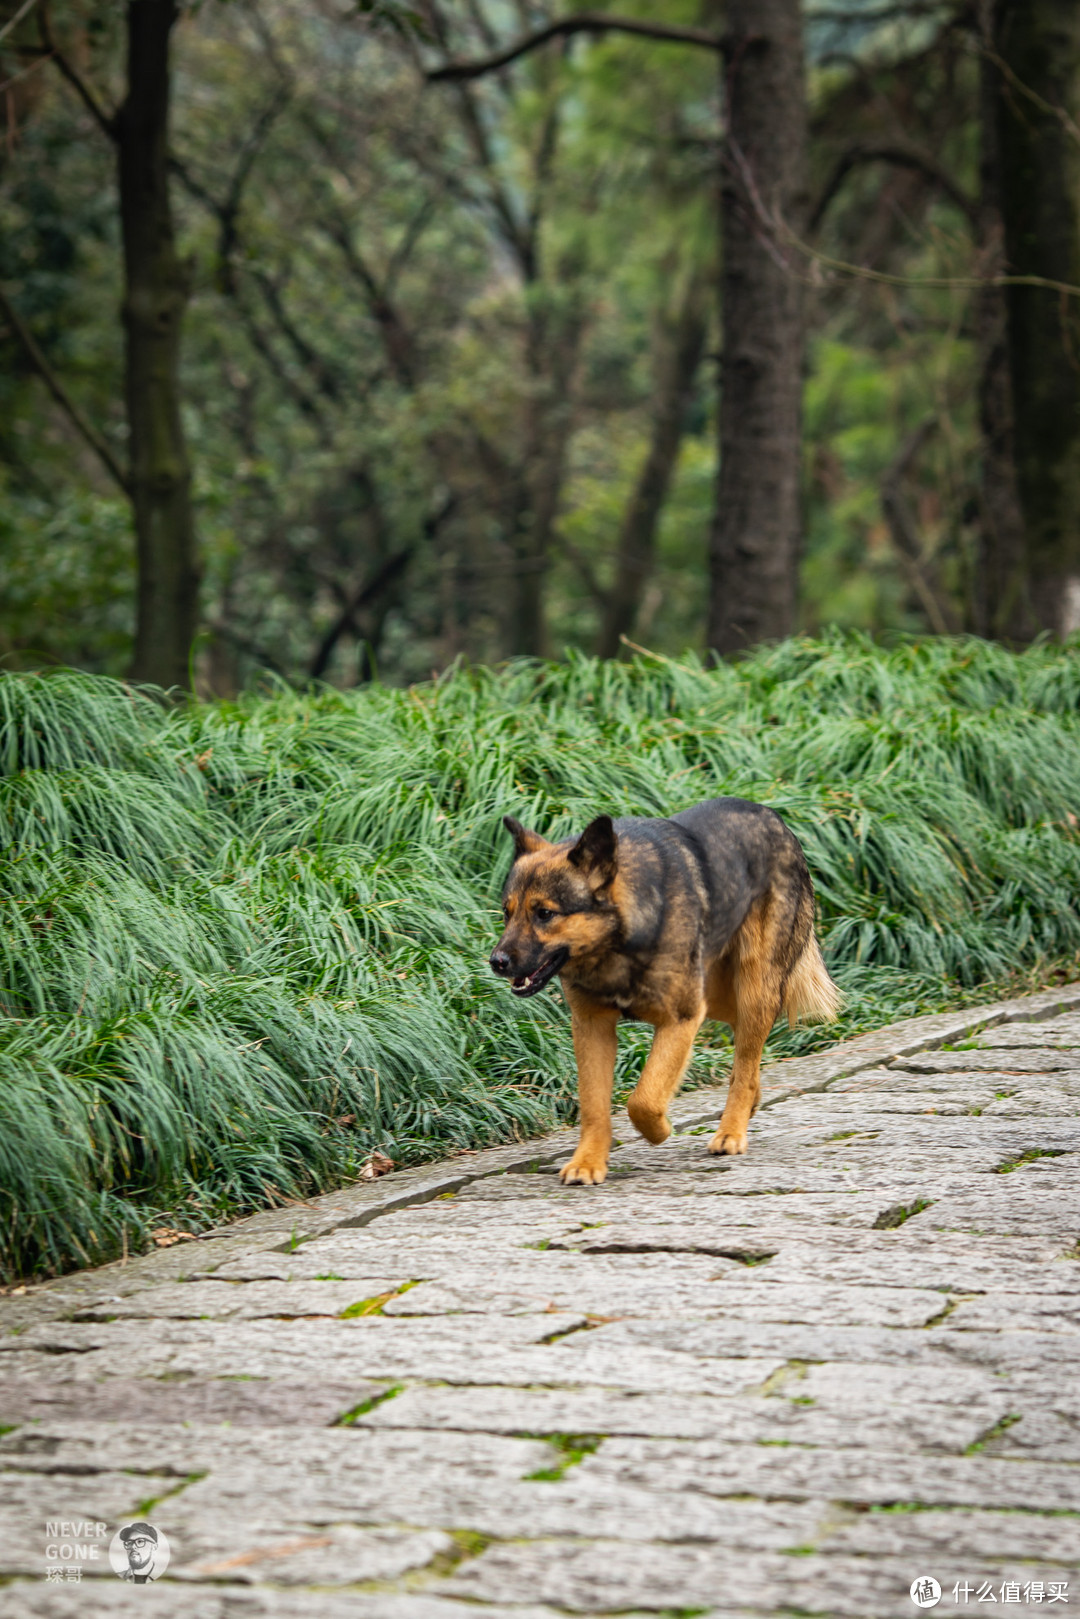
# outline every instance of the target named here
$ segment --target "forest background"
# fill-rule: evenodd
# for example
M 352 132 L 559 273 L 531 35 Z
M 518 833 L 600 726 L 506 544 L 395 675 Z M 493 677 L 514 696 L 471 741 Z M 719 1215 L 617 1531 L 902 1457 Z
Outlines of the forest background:
M 575 648 L 615 655 L 626 637 L 664 652 L 735 650 L 796 630 L 973 631 L 1019 641 L 1080 622 L 1080 490 L 1078 486 L 1080 279 L 1080 27 L 1065 4 L 761 0 L 632 0 L 585 16 L 519 0 L 210 0 L 179 8 L 168 0 L 1 0 L 4 139 L 0 146 L 0 560 L 0 653 L 9 669 L 63 663 L 231 696 L 264 669 L 295 683 L 422 679 L 463 653 L 477 662 Z M 569 17 L 571 25 L 501 68 L 432 81 L 446 63 L 483 61 Z M 781 443 L 745 442 L 763 408 Z

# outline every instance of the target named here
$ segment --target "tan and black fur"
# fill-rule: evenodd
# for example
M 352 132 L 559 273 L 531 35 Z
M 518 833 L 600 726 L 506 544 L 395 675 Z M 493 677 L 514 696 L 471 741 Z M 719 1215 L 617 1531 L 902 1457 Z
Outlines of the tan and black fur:
M 780 817 L 765 806 L 734 798 L 716 798 L 666 819 L 594 819 L 578 839 L 552 843 L 508 816 L 504 823 L 514 838 L 514 860 L 503 892 L 505 930 L 489 962 L 521 998 L 535 994 L 557 975 L 570 1004 L 579 1082 L 581 1132 L 577 1151 L 560 1173 L 564 1182 L 597 1183 L 605 1179 L 611 1144 L 610 1116 L 618 1021 L 622 1016 L 654 1025 L 654 1042 L 627 1109 L 634 1126 L 649 1142 L 660 1143 L 671 1133 L 667 1110 L 688 1066 L 696 1033 L 706 1017 L 729 1023 L 734 1031 L 734 1058 L 726 1107 L 708 1151 L 719 1154 L 745 1153 L 748 1123 L 760 1100 L 760 1061 L 765 1041 L 777 1017 L 830 1020 L 838 1014 L 841 996 L 826 970 L 815 935 L 813 886 L 800 845 Z

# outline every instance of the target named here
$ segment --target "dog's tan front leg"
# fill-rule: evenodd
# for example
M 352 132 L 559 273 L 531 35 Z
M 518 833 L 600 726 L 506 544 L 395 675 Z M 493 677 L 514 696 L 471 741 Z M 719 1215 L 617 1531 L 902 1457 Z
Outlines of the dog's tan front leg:
M 579 1143 L 573 1157 L 559 1172 L 563 1183 L 600 1184 L 606 1177 L 611 1145 L 611 1101 L 617 1046 L 618 1013 L 612 1009 L 598 1007 L 571 996 L 573 1038 L 578 1070 L 580 1125 Z
M 682 1079 L 691 1057 L 694 1039 L 704 1017 L 704 1007 L 693 1017 L 657 1026 L 652 1046 L 638 1083 L 627 1104 L 628 1115 L 636 1128 L 650 1143 L 661 1144 L 671 1134 L 671 1126 L 667 1116 L 667 1109 Z

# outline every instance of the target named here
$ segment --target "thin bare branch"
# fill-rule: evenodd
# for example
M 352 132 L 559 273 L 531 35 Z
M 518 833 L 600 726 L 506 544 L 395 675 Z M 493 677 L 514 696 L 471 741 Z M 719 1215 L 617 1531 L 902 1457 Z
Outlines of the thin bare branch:
M 556 96 L 550 103 L 545 116 L 538 149 L 535 157 L 532 194 L 529 203 L 526 236 L 530 261 L 537 265 L 541 223 L 545 197 L 557 150 L 560 128 L 560 101 Z
M 291 89 L 282 83 L 257 118 L 240 148 L 230 184 L 220 211 L 221 230 L 219 242 L 219 261 L 222 284 L 228 291 L 228 283 L 235 283 L 234 258 L 238 242 L 238 221 L 244 188 L 251 174 L 260 151 L 274 123 L 290 99 Z
M 484 176 L 488 192 L 487 204 L 491 209 L 504 240 L 516 257 L 524 279 L 529 282 L 535 279 L 535 261 L 528 235 L 528 230 L 519 219 L 508 191 L 499 172 L 479 107 L 470 87 L 465 82 L 459 82 L 456 87 L 460 119 L 478 167 Z M 449 55 L 450 45 L 447 24 L 436 0 L 428 0 L 426 12 L 434 34 L 443 50 Z
M 355 245 L 352 234 L 344 220 L 338 218 L 331 222 L 324 222 L 322 228 L 340 250 L 347 266 L 362 288 L 372 316 L 378 326 L 387 358 L 398 382 L 407 390 L 415 389 L 417 379 L 413 339 L 387 291 L 385 282 L 381 286 L 372 270 Z
M 28 77 L 50 61 L 51 57 L 46 54 L 40 54 L 25 67 L 21 69 L 0 85 L 0 93 L 8 91 L 15 85 Z
M 916 289 L 973 290 L 996 287 L 1027 286 L 1046 289 L 1070 297 L 1080 297 L 1080 286 L 1037 275 L 911 277 L 879 271 L 838 259 L 822 252 L 793 232 L 780 215 L 772 213 L 765 207 L 745 157 L 729 139 L 728 146 L 733 168 L 743 181 L 745 198 L 752 208 L 765 241 L 772 241 L 770 250 L 777 262 L 781 262 L 780 243 L 785 244 L 816 268 L 829 270 L 881 284 Z M 813 268 L 807 278 L 811 284 L 821 284 Z M 797 276 L 798 270 L 788 261 L 788 272 Z
M 341 636 L 349 628 L 355 614 L 387 591 L 405 570 L 416 547 L 411 545 L 394 553 L 381 564 L 372 577 L 347 599 L 340 613 L 321 640 L 310 667 L 311 678 L 319 679 L 328 666 L 333 650 Z
M 939 424 L 936 414 L 930 414 L 906 438 L 885 475 L 881 490 L 881 504 L 897 555 L 913 589 L 922 604 L 934 633 L 943 635 L 955 632 L 958 627 L 951 612 L 934 590 L 931 574 L 934 570 L 929 565 L 915 516 L 903 492 L 903 479 L 927 439 Z
M 24 0 L 23 4 L 0 30 L 0 43 L 11 33 L 38 2 L 38 0 Z
M 466 61 L 453 61 L 427 73 L 428 82 L 469 81 L 498 70 L 553 39 L 581 33 L 597 34 L 617 32 L 664 42 L 687 44 L 720 52 L 725 47 L 722 37 L 696 27 L 663 23 L 599 12 L 583 12 L 560 19 L 485 57 Z
M 21 318 L 4 290 L 0 287 L 0 308 L 34 369 L 77 431 L 125 495 L 130 495 L 129 481 L 104 438 L 85 416 L 54 372 L 32 334 Z
M 192 197 L 201 203 L 215 216 L 220 216 L 221 205 L 211 192 L 196 177 L 183 159 L 170 152 L 169 167 Z
M 117 139 L 116 115 L 108 113 L 91 88 L 84 80 L 57 45 L 53 35 L 47 7 L 43 2 L 38 17 L 39 29 L 43 46 L 55 62 L 60 72 L 75 90 L 104 134 L 112 141 Z
M 213 214 L 219 224 L 217 279 L 220 289 L 230 296 L 236 292 L 235 257 L 239 241 L 238 222 L 245 187 L 270 129 L 290 98 L 291 90 L 282 83 L 271 97 L 240 144 L 236 163 L 224 197 L 219 200 L 194 174 L 187 163 L 174 153 L 169 156 L 170 168 L 190 194 Z
M 467 7 L 469 14 L 489 53 L 493 54 L 499 49 L 497 36 L 495 31 L 483 10 L 479 0 L 467 0 Z
M 282 665 L 258 643 L 253 641 L 221 619 L 209 621 L 206 627 L 212 635 L 216 635 L 252 658 L 257 663 L 271 670 L 288 683 L 289 678 Z
M 430 197 L 425 199 L 409 224 L 396 248 L 392 252 L 384 281 L 384 292 L 390 294 L 416 246 L 435 213 L 435 201 Z
M 1001 275 L 989 277 L 968 276 L 948 277 L 910 277 L 882 272 L 834 258 L 821 252 L 785 229 L 784 237 L 797 252 L 824 268 L 843 274 L 881 284 L 914 289 L 975 290 L 986 288 L 1014 286 L 1029 286 L 1057 292 L 1065 296 L 1080 298 L 1080 285 L 1063 282 L 1035 275 Z
M 285 393 L 292 398 L 303 416 L 311 423 L 324 445 L 329 445 L 334 437 L 318 401 L 300 385 L 283 364 L 275 352 L 269 338 L 259 325 L 243 296 L 238 293 L 235 301 L 245 333 L 252 347 L 260 356 Z
M 558 547 L 572 564 L 596 604 L 602 609 L 606 609 L 613 593 L 601 581 L 591 561 L 561 530 L 556 537 Z
M 1069 136 L 1080 144 L 1080 129 L 1064 108 L 1047 101 L 1019 78 L 1011 67 L 1003 58 L 983 42 L 979 47 L 983 55 L 995 65 L 1010 85 L 1014 89 L 1032 104 L 1045 114 L 1056 119 Z
M 978 218 L 978 204 L 948 172 L 931 155 L 916 148 L 889 144 L 879 145 L 859 145 L 850 147 L 840 155 L 812 211 L 808 229 L 812 235 L 817 230 L 826 211 L 847 177 L 855 168 L 877 162 L 882 162 L 920 172 L 943 192 L 974 226 Z
M 493 55 L 500 48 L 497 34 L 483 10 L 480 0 L 466 0 L 468 12 L 486 50 Z M 501 95 L 509 102 L 513 97 L 512 76 L 508 70 L 499 70 L 495 77 Z M 526 18 L 522 26 L 526 28 L 530 25 Z
M 892 21 L 919 19 L 938 16 L 949 9 L 947 0 L 929 0 L 922 4 L 904 0 L 904 3 L 887 6 L 876 11 L 865 11 L 861 9 L 806 9 L 805 20 L 808 25 L 821 22 L 864 27 Z
M 264 271 L 256 269 L 252 273 L 253 278 L 262 293 L 264 300 L 280 331 L 322 395 L 332 402 L 339 402 L 342 392 L 340 374 L 330 361 L 316 351 L 299 330 L 286 309 L 279 284 Z

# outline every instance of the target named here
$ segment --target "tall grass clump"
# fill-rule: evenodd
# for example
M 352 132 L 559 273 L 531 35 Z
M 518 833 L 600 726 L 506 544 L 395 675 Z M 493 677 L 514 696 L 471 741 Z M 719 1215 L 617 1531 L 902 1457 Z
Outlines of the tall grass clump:
M 276 691 L 238 703 L 167 708 L 153 694 L 76 673 L 0 674 L 0 1264 L 4 1276 L 55 1271 L 139 1246 L 158 1217 L 195 1229 L 230 1213 L 305 1196 L 354 1175 L 374 1147 L 403 1162 L 538 1131 L 571 1113 L 575 1081 L 565 1013 L 556 991 L 520 1004 L 486 970 L 509 849 L 500 818 L 507 811 L 557 837 L 599 813 L 662 815 L 714 794 L 744 795 L 776 806 L 803 842 L 817 887 L 826 957 L 849 997 L 843 1033 L 980 994 L 1079 952 L 1080 648 L 1037 647 L 1018 655 L 979 641 L 926 641 L 884 651 L 857 637 L 789 641 L 731 668 L 643 657 L 628 665 L 584 660 L 453 672 L 412 690 Z M 629 1084 L 650 1032 L 626 1028 L 619 1083 Z M 774 1051 L 837 1037 L 806 1030 L 774 1036 Z M 697 1057 L 699 1078 L 717 1064 L 716 1048 Z

